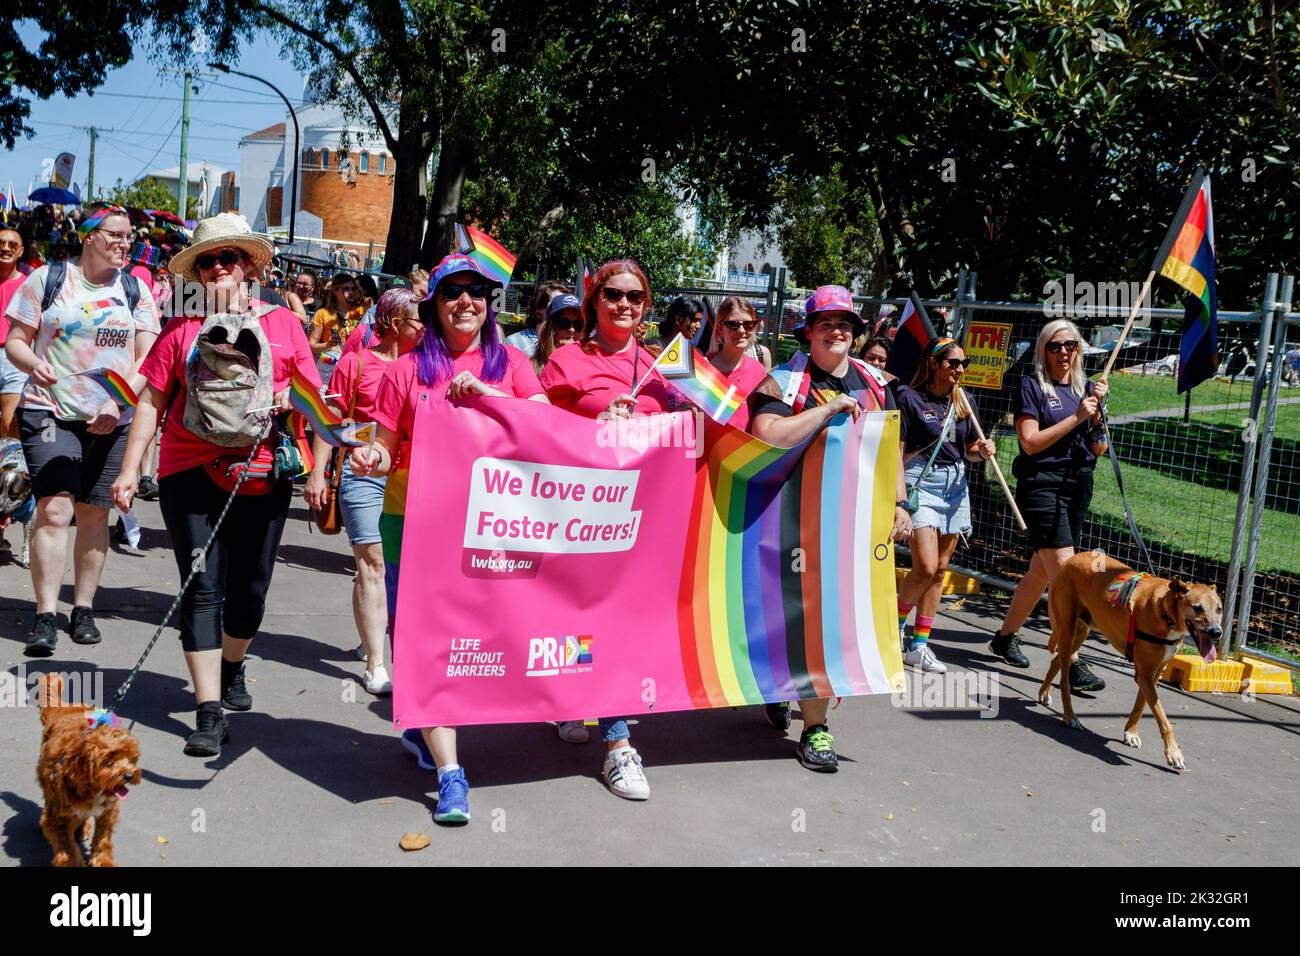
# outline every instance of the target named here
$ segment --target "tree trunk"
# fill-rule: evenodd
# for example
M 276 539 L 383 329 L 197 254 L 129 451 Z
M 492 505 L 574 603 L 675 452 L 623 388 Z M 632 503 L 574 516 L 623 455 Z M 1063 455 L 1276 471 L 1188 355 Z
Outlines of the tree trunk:
M 538 258 L 548 231 L 556 226 L 568 213 L 568 209 L 564 201 L 556 201 L 541 218 L 536 226 L 528 235 L 521 247 L 516 252 L 519 262 L 529 262 Z
M 459 221 L 461 198 L 472 155 L 470 144 L 455 130 L 444 137 L 443 147 L 439 152 L 428 222 L 423 235 L 420 257 L 422 265 L 427 269 L 450 252 L 453 226 Z
M 404 275 L 416 265 L 428 265 L 420 259 L 419 240 L 423 230 L 428 205 L 426 164 L 431 150 L 429 144 L 431 139 L 422 128 L 422 117 L 407 116 L 405 108 L 399 115 L 399 132 L 394 155 L 395 162 L 393 199 L 383 267 L 385 274 Z

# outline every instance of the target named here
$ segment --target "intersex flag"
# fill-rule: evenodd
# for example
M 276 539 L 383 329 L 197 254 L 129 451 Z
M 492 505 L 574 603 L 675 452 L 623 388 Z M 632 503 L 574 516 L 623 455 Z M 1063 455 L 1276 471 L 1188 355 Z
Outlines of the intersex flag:
M 937 335 L 921 301 L 915 291 L 911 291 L 900 320 L 887 361 L 885 370 L 905 383 L 909 382 L 923 359 L 926 347 Z
M 725 424 L 739 408 L 748 395 L 742 394 L 716 369 L 679 333 L 661 352 L 647 374 L 658 373 L 664 381 L 675 389 L 718 423 Z M 633 394 L 640 390 L 639 382 Z
M 1199 167 L 1153 263 L 1151 271 L 1171 279 L 1187 291 L 1177 379 L 1177 392 L 1181 394 L 1216 374 L 1220 360 L 1217 331 L 1217 306 L 1210 178 Z
M 795 449 L 775 448 L 733 427 L 710 424 L 698 435 L 694 416 L 680 413 L 601 422 L 580 418 L 544 404 L 515 399 L 476 397 L 462 403 L 435 396 L 417 406 L 403 515 L 386 506 L 384 539 L 401 541 L 394 638 L 395 720 L 402 728 L 589 718 L 902 691 L 903 679 L 897 629 L 892 530 L 898 453 L 898 412 L 841 415 Z M 646 591 L 644 570 L 677 587 Z

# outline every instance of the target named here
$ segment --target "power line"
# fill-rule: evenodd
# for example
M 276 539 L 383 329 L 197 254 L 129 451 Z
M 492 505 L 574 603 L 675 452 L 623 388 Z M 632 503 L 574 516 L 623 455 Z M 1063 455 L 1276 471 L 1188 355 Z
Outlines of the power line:
M 235 100 L 224 100 L 202 99 L 201 102 L 216 105 L 269 106 L 275 106 L 281 102 L 277 99 L 268 98 L 261 101 Z M 183 97 L 158 97 L 142 94 L 134 94 L 98 92 L 88 95 L 120 98 L 141 99 L 154 99 L 160 101 L 167 101 L 179 103 L 183 101 Z
M 161 130 L 117 129 L 113 132 L 120 134 L 134 134 L 148 136 L 159 136 L 164 135 Z M 190 135 L 192 139 L 200 139 L 231 143 L 235 142 L 234 138 L 229 136 L 214 137 Z M 37 125 L 68 127 L 76 129 L 85 128 L 78 125 L 59 123 L 48 121 Z M 245 126 L 233 126 L 233 124 L 219 124 L 204 120 L 205 125 L 228 125 L 233 128 L 243 130 Z
M 138 173 L 129 180 L 131 182 L 138 180 L 153 164 L 162 150 L 175 132 L 181 121 L 179 116 L 172 130 L 160 144 L 157 151 Z M 178 177 L 183 177 L 187 180 L 187 170 L 178 170 Z

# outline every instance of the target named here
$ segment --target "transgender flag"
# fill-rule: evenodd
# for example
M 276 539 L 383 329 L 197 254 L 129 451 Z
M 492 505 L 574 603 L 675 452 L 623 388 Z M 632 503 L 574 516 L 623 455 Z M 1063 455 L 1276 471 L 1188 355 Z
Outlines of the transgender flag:
M 1188 291 L 1178 369 L 1177 390 L 1180 394 L 1214 375 L 1220 359 L 1217 341 L 1217 307 L 1210 179 L 1199 167 L 1152 265 L 1152 271 L 1171 279 Z

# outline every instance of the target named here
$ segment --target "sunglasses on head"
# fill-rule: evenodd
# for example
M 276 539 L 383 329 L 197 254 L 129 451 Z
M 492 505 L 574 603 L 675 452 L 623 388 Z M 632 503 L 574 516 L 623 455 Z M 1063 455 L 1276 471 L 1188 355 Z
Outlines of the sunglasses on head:
M 646 293 L 642 290 L 622 290 L 606 286 L 601 289 L 602 296 L 607 303 L 616 304 L 626 297 L 629 303 L 634 306 L 642 304 L 646 298 Z
M 967 368 L 972 363 L 970 358 L 959 359 L 953 358 L 949 358 L 944 361 L 948 368 L 954 370 Z
M 455 301 L 463 294 L 468 294 L 472 299 L 481 300 L 486 299 L 489 286 L 484 283 L 472 283 L 460 284 L 447 282 L 439 284 L 437 291 L 438 295 L 448 302 Z
M 213 268 L 218 261 L 222 266 L 227 268 L 241 261 L 243 253 L 233 249 L 226 249 L 219 252 L 199 255 L 195 259 L 195 264 L 199 270 L 207 270 Z
M 1054 341 L 1046 343 L 1046 351 L 1055 354 L 1063 350 L 1068 353 L 1074 353 L 1079 347 L 1080 343 L 1076 340 L 1070 340 L 1062 342 Z
M 558 330 L 581 330 L 584 325 L 584 320 L 580 318 L 556 318 L 552 320 L 552 326 Z
M 733 332 L 738 332 L 742 330 L 749 332 L 755 330 L 759 322 L 756 319 L 743 321 L 737 320 L 725 320 L 721 323 L 724 327 Z

